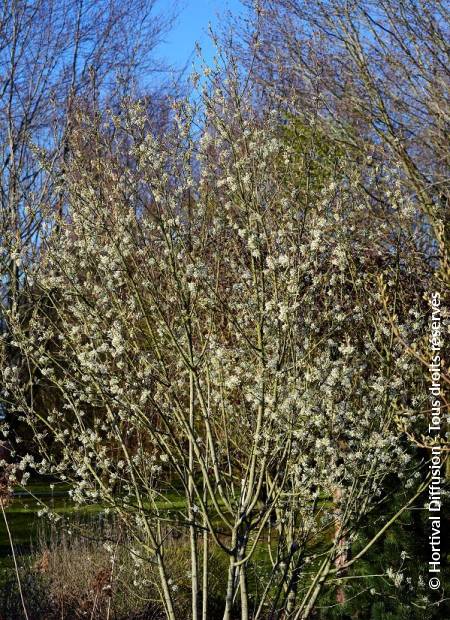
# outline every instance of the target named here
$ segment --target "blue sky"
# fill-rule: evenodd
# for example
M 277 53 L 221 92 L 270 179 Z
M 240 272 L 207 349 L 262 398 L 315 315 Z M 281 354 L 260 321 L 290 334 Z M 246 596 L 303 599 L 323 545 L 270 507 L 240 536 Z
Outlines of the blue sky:
M 190 58 L 194 61 L 194 53 L 196 41 L 200 44 L 205 59 L 209 64 L 214 54 L 214 47 L 208 36 L 208 25 L 210 21 L 214 29 L 222 25 L 228 11 L 237 16 L 242 10 L 241 0 L 181 0 L 181 10 L 173 29 L 166 35 L 165 40 L 158 48 L 159 56 L 179 68 L 183 68 Z M 159 0 L 162 11 L 165 3 L 169 0 Z

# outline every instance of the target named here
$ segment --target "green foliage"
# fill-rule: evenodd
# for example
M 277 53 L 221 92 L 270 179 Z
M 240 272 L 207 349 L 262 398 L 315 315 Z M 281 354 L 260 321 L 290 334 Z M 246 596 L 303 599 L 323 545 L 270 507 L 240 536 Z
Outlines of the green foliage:
M 342 143 L 337 140 L 332 126 L 317 122 L 312 122 L 298 116 L 288 115 L 282 130 L 283 139 L 292 149 L 292 157 L 289 168 L 294 176 L 293 180 L 302 196 L 307 202 L 313 197 L 320 193 L 322 189 L 343 176 L 343 164 L 346 159 L 346 151 Z
M 448 601 L 436 604 L 442 594 L 433 594 L 428 585 L 428 566 L 429 556 L 427 510 L 414 509 L 405 512 L 358 563 L 346 575 L 347 579 L 342 580 L 346 603 L 336 607 L 336 588 L 330 588 L 319 605 L 321 620 L 348 620 L 358 618 L 376 620 L 438 620 L 445 617 L 450 617 L 450 606 Z M 376 533 L 382 523 L 386 521 L 386 515 L 393 514 L 400 509 L 404 500 L 404 495 L 398 480 L 390 484 L 390 490 L 394 492 L 392 498 L 382 504 L 361 529 L 360 537 L 352 550 L 353 555 L 357 554 Z M 446 544 L 443 540 L 443 563 L 440 578 L 444 589 L 450 581 L 450 572 L 445 560 Z

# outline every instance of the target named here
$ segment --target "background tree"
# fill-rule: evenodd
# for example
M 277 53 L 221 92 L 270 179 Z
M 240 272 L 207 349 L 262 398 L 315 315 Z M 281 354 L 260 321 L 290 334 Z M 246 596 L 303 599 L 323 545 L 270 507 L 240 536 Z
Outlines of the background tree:
M 250 65 L 262 99 L 278 109 L 297 118 L 311 136 L 325 134 L 361 166 L 372 165 L 375 176 L 370 186 L 362 179 L 362 187 L 379 205 L 379 217 L 393 217 L 390 207 L 393 178 L 397 192 L 418 206 L 414 235 L 409 237 L 410 249 L 422 263 L 421 269 L 434 279 L 436 288 L 444 294 L 449 284 L 449 231 L 448 90 L 449 82 L 447 41 L 449 28 L 447 3 L 410 0 L 378 3 L 363 0 L 351 3 L 332 0 L 313 6 L 301 0 L 269 0 L 248 4 L 253 17 L 243 36 L 242 55 Z M 426 373 L 430 354 L 425 342 L 415 351 L 404 341 L 412 356 L 419 355 Z M 444 382 L 448 386 L 448 360 L 443 360 Z M 384 309 L 396 323 L 389 300 Z M 314 152 L 320 151 L 320 146 L 311 139 L 309 147 Z M 419 432 L 414 439 L 419 445 L 427 441 Z M 425 419 L 427 415 L 427 408 L 421 412 Z
M 162 34 L 170 26 L 170 13 L 165 18 L 156 13 L 153 0 L 138 1 L 127 5 L 117 2 L 70 0 L 55 3 L 51 0 L 21 1 L 12 0 L 2 3 L 0 45 L 1 89 L 0 93 L 1 169 L 1 183 L 2 303 L 8 307 L 17 302 L 21 281 L 21 265 L 32 259 L 37 248 L 41 222 L 45 209 L 61 209 L 64 198 L 55 189 L 55 175 L 49 175 L 39 160 L 39 149 L 44 149 L 50 169 L 55 172 L 62 167 L 68 155 L 67 148 L 74 102 L 83 93 L 106 99 L 118 94 L 117 83 L 124 94 L 131 91 L 145 71 L 147 78 L 152 71 L 161 69 L 152 54 Z
M 164 86 L 160 74 L 162 66 L 153 54 L 162 34 L 170 27 L 174 12 L 158 13 L 153 0 L 140 0 L 131 3 L 76 0 L 39 0 L 33 1 L 11 0 L 3 3 L 0 12 L 0 137 L 2 145 L 0 151 L 0 325 L 2 332 L 8 333 L 7 312 L 26 311 L 27 302 L 21 292 L 26 276 L 25 265 L 39 261 L 43 231 L 42 223 L 53 210 L 61 216 L 67 203 L 57 181 L 69 157 L 69 139 L 75 110 L 82 97 L 94 110 L 107 103 L 112 105 L 125 95 L 136 95 L 153 90 L 156 98 Z M 148 81 L 157 72 L 158 78 L 154 85 Z M 8 410 L 3 410 L 2 416 L 8 416 Z M 17 422 L 9 418 L 11 426 Z

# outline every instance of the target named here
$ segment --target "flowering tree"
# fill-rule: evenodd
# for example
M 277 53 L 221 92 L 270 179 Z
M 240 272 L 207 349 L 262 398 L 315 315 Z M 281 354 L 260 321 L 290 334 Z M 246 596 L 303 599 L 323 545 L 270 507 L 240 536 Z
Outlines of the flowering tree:
M 314 134 L 314 153 L 321 142 L 322 173 L 313 164 L 308 148 L 312 129 L 292 119 L 288 132 L 277 110 L 256 110 L 237 69 L 225 78 L 207 70 L 200 135 L 194 131 L 197 116 L 187 103 L 176 103 L 174 124 L 163 136 L 150 132 L 144 110 L 137 104 L 125 106 L 120 115 L 101 120 L 80 114 L 71 138 L 70 156 L 61 182 L 70 207 L 70 218 L 50 234 L 43 247 L 38 269 L 29 268 L 29 296 L 33 303 L 28 314 L 7 312 L 13 340 L 5 345 L 3 365 L 3 399 L 30 427 L 39 456 L 26 455 L 17 466 L 71 481 L 74 502 L 100 502 L 124 522 L 135 540 L 132 555 L 155 564 L 160 598 L 168 619 L 180 617 L 179 597 L 166 553 L 173 532 L 185 530 L 190 541 L 186 561 L 189 567 L 192 619 L 208 617 L 209 548 L 227 558 L 228 572 L 224 580 L 223 618 L 230 620 L 238 596 L 241 618 L 309 618 L 324 589 L 339 586 L 345 574 L 425 488 L 411 476 L 405 504 L 395 515 L 387 515 L 373 539 L 354 557 L 349 553 L 368 515 L 382 500 L 386 477 L 405 477 L 410 461 L 409 448 L 397 430 L 399 411 L 410 411 L 423 389 L 420 367 L 395 337 L 394 329 L 413 344 L 422 337 L 426 323 L 421 295 L 427 293 L 427 265 L 409 250 L 417 244 L 417 208 L 391 176 L 383 174 L 383 190 L 391 192 L 388 207 L 365 189 L 380 188 L 380 169 L 329 145 L 332 124 Z M 173 490 L 184 496 L 182 509 L 166 510 L 160 501 Z M 379 310 L 387 291 L 395 300 L 396 326 Z
M 347 155 L 363 166 L 372 167 L 372 183 L 367 183 L 365 176 L 360 179 L 361 188 L 378 204 L 378 218 L 391 217 L 392 194 L 404 198 L 416 211 L 414 234 L 409 236 L 410 249 L 417 257 L 411 277 L 432 281 L 435 289 L 444 295 L 449 283 L 448 230 L 448 150 L 444 127 L 448 113 L 448 76 L 445 41 L 448 37 L 449 21 L 445 2 L 430 3 L 413 0 L 399 0 L 375 3 L 363 0 L 350 3 L 337 0 L 326 0 L 314 6 L 301 0 L 265 0 L 251 4 L 253 25 L 245 35 L 241 52 L 252 66 L 254 79 L 265 101 L 271 101 L 287 113 L 299 118 L 308 131 L 303 131 L 302 144 L 316 156 L 321 151 L 316 138 L 325 129 L 335 149 L 345 149 Z M 380 293 L 383 311 L 388 316 L 395 329 L 395 337 L 416 360 L 421 360 L 425 382 L 429 372 L 430 356 L 428 343 L 424 340 L 415 347 L 396 327 L 395 299 L 384 289 L 380 272 Z M 423 433 L 429 418 L 429 408 L 426 404 L 418 409 L 423 424 L 404 426 L 410 440 L 421 446 L 433 443 Z M 448 387 L 449 381 L 447 360 L 441 363 L 442 382 Z
M 65 196 L 56 186 L 59 173 L 69 156 L 69 136 L 74 119 L 73 112 L 80 97 L 90 98 L 95 106 L 99 100 L 113 102 L 120 95 L 133 92 L 143 73 L 162 69 L 152 55 L 162 35 L 170 26 L 173 13 L 167 9 L 165 16 L 157 14 L 154 0 L 137 1 L 127 5 L 121 2 L 97 0 L 31 0 L 8 0 L 0 7 L 0 70 L 1 74 L 0 105 L 0 332 L 8 334 L 9 327 L 4 309 L 14 306 L 23 310 L 26 303 L 23 287 L 27 274 L 26 264 L 38 264 L 44 220 L 49 224 L 48 211 L 64 214 Z M 0 407 L 0 417 L 8 417 L 10 425 L 17 423 L 6 407 Z M 11 446 L 1 443 L 1 449 L 11 450 Z M 41 165 L 45 156 L 46 166 Z

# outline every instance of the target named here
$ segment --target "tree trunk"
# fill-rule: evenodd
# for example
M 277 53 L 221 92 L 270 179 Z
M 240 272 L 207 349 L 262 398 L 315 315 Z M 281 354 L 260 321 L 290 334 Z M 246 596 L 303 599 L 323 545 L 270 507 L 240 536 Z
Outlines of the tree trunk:
M 336 511 L 335 533 L 336 547 L 336 551 L 334 563 L 337 570 L 344 566 L 348 559 L 348 552 L 346 548 L 346 542 L 345 538 L 341 533 L 342 523 L 338 515 L 338 511 Z M 346 600 L 346 595 L 342 586 L 338 586 L 336 593 L 336 602 L 340 605 L 344 604 Z M 335 489 L 333 496 L 333 501 L 336 506 L 339 504 L 342 497 L 342 489 L 339 487 Z
M 188 484 L 188 513 L 190 525 L 191 569 L 192 608 L 192 620 L 198 620 L 199 584 L 198 557 L 197 532 L 195 523 L 196 517 L 193 504 L 194 500 L 194 482 L 193 478 L 194 462 L 194 457 L 192 439 L 189 439 L 189 461 Z M 189 426 L 193 429 L 195 424 L 194 413 L 194 379 L 192 371 L 190 373 L 190 393 L 189 416 Z

